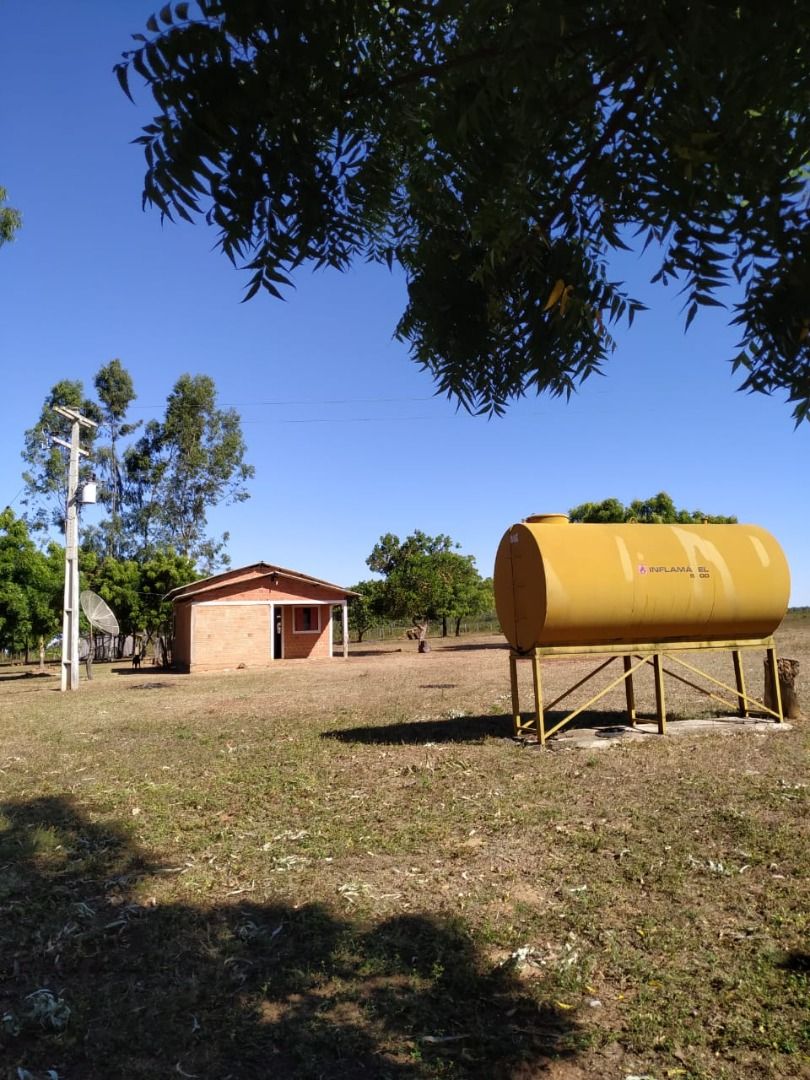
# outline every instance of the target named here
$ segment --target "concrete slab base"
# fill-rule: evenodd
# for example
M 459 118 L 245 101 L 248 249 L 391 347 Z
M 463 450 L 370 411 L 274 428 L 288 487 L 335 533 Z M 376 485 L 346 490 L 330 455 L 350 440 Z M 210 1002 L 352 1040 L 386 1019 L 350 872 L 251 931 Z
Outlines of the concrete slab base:
M 576 728 L 562 731 L 550 738 L 545 745 L 548 750 L 573 749 L 600 750 L 661 737 L 656 722 L 639 721 L 634 728 L 622 725 L 611 725 Z M 745 733 L 776 734 L 792 730 L 792 725 L 787 722 L 777 723 L 771 720 L 751 717 L 725 716 L 708 718 L 676 720 L 668 720 L 665 738 L 701 735 L 736 735 Z M 541 747 L 532 740 L 526 745 Z

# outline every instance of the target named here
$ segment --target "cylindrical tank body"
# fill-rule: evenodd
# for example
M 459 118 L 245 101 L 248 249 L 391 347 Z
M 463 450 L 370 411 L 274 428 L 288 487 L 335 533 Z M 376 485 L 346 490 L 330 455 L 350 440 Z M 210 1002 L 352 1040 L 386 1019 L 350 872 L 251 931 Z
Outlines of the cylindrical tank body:
M 674 641 L 711 641 L 760 638 L 769 636 L 783 619 L 789 598 L 790 580 L 786 559 L 777 541 L 765 529 L 752 525 L 570 524 L 562 514 L 532 517 L 508 529 L 496 554 L 494 581 L 496 609 L 504 633 L 513 648 L 525 652 L 537 646 L 631 644 Z

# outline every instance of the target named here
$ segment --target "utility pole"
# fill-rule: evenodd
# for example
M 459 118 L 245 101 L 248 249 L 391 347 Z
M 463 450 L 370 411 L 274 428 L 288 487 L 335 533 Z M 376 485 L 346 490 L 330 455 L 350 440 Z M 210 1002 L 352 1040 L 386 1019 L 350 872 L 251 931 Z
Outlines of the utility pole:
M 94 429 L 99 425 L 80 414 L 77 410 L 62 406 L 54 406 L 54 411 L 72 422 L 70 443 L 55 436 L 52 441 L 70 450 L 65 532 L 65 571 L 62 648 L 61 690 L 77 690 L 79 685 L 79 576 L 78 553 L 78 512 L 79 456 L 90 456 L 79 444 L 81 427 Z

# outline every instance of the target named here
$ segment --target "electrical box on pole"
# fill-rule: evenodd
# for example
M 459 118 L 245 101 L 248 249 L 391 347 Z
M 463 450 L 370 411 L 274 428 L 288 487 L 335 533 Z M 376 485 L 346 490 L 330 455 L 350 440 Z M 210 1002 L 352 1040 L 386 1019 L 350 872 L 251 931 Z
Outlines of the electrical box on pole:
M 79 619 L 80 611 L 79 588 L 78 541 L 79 461 L 79 456 L 90 456 L 80 445 L 80 427 L 95 429 L 98 425 L 82 415 L 77 410 L 62 406 L 54 406 L 54 411 L 71 421 L 71 439 L 69 443 L 54 436 L 52 441 L 70 450 L 65 532 L 65 573 L 63 619 L 61 690 L 76 690 L 79 684 Z

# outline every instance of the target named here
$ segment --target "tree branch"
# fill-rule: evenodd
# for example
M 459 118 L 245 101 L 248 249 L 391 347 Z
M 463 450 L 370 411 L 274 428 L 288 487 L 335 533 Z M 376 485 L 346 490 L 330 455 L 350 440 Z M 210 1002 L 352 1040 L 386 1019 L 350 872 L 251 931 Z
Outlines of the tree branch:
M 618 32 L 626 32 L 628 24 L 614 23 L 595 27 L 590 27 L 564 38 L 560 38 L 558 42 L 531 40 L 507 50 L 490 48 L 477 50 L 433 64 L 424 65 L 392 78 L 381 86 L 381 90 L 388 90 L 427 78 L 439 76 L 453 68 L 480 61 L 514 56 L 531 49 L 534 53 L 541 49 L 548 51 L 564 50 L 586 39 L 605 34 L 613 38 Z
M 546 232 L 550 233 L 551 229 L 578 187 L 581 180 L 593 162 L 597 159 L 628 117 L 632 106 L 636 106 L 636 101 L 626 98 L 622 105 L 615 108 L 595 145 L 582 161 L 567 183 L 561 195 L 547 219 Z M 647 62 L 634 80 L 632 89 L 637 90 L 647 77 L 651 62 Z

